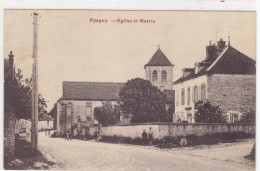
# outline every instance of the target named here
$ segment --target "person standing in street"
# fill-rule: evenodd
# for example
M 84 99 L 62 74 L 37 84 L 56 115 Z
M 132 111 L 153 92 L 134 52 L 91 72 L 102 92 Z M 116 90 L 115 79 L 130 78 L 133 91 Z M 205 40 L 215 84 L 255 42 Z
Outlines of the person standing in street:
M 98 141 L 99 135 L 98 129 L 96 127 L 94 133 L 95 141 Z
M 153 134 L 151 126 L 149 129 L 148 136 L 149 141 L 149 145 L 152 145 L 153 139 Z
M 147 143 L 147 134 L 145 129 L 144 129 L 142 134 L 143 144 L 146 145 Z
M 70 136 L 70 132 L 68 131 L 67 130 L 65 137 L 65 141 L 68 140 L 69 140 Z

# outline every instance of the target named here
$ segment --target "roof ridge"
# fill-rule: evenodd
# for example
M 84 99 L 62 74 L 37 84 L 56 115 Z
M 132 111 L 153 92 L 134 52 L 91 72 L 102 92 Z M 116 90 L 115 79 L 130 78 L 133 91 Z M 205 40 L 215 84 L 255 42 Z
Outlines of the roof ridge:
M 100 83 L 113 84 L 127 84 L 122 82 L 121 83 L 119 82 L 92 82 L 78 81 L 63 81 L 63 83 Z
M 174 66 L 162 51 L 161 49 L 158 49 L 153 55 L 147 64 L 145 64 L 144 68 L 146 68 L 146 66 Z
M 230 46 L 226 46 L 224 50 L 223 48 L 223 50 L 219 55 L 214 61 L 215 62 L 211 62 L 213 63 L 205 70 L 207 71 L 211 70 L 214 66 L 215 64 L 216 66 L 216 64 L 222 57 L 230 47 L 233 48 Z

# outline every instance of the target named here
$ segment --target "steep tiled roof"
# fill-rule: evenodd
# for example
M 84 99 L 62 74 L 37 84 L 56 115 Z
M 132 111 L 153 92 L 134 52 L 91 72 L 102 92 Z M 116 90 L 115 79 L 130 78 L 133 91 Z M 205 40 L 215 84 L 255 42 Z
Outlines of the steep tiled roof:
M 175 81 L 173 84 L 175 84 L 191 79 L 207 74 L 255 74 L 256 72 L 255 64 L 256 64 L 255 60 L 252 59 L 237 50 L 231 46 L 227 46 L 221 53 L 219 53 L 215 60 L 204 66 L 202 70 L 195 74 L 194 70 L 188 75 L 184 77 L 182 77 Z
M 173 65 L 163 53 L 159 48 L 150 60 L 150 61 L 143 67 L 146 68 L 146 66 L 173 66 Z
M 39 117 L 40 118 L 37 120 L 42 121 L 55 120 L 49 116 L 45 114 L 40 114 Z
M 63 82 L 63 99 L 72 100 L 101 100 L 99 101 L 106 100 L 115 100 L 119 99 L 119 93 L 121 89 L 125 84 L 123 83 L 119 83 L 99 82 Z

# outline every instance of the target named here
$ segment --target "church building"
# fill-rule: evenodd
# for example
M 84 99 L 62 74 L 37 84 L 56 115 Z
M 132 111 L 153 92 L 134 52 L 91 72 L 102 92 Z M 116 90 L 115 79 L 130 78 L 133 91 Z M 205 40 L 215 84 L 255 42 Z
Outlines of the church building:
M 57 121 L 56 123 L 57 133 L 62 135 L 66 133 L 66 131 L 70 131 L 74 136 L 79 135 L 94 134 L 95 126 L 97 126 L 97 122 L 94 117 L 94 111 L 95 107 L 102 106 L 102 102 L 109 101 L 113 104 L 116 104 L 119 99 L 119 93 L 121 89 L 125 84 L 125 83 L 94 82 L 73 82 L 63 81 L 63 94 L 61 98 L 57 101 Z M 144 66 L 145 72 L 145 78 L 151 82 L 155 86 L 156 86 L 167 94 L 167 104 L 174 104 L 174 91 L 172 90 L 173 74 L 173 65 L 167 58 L 159 48 L 148 63 Z

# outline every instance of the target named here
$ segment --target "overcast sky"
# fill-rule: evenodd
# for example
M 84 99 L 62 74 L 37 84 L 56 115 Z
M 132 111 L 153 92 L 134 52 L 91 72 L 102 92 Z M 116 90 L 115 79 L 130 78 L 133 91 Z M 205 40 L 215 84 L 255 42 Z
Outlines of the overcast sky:
M 208 45 L 210 40 L 214 43 L 221 38 L 228 41 L 229 32 L 231 37 L 231 46 L 253 59 L 256 58 L 256 12 L 216 12 L 174 11 L 98 11 L 76 10 L 6 10 L 4 20 L 4 57 L 7 58 L 10 50 L 12 50 L 15 57 L 15 67 L 21 68 L 25 77 L 30 77 L 32 69 L 33 25 L 33 19 L 31 15 L 34 12 L 38 12 L 41 17 L 39 18 L 38 35 L 39 79 L 39 91 L 48 101 L 48 111 L 52 108 L 54 103 L 62 96 L 62 81 L 79 81 L 110 82 L 125 82 L 130 79 L 137 77 L 144 78 L 144 66 L 158 49 L 158 45 L 171 62 L 175 65 L 174 70 L 174 80 L 178 79 L 181 73 L 182 67 L 193 67 L 195 62 L 203 60 L 206 54 L 205 46 Z M 118 19 L 138 20 L 143 19 L 155 20 L 155 23 L 123 23 L 111 22 Z M 90 18 L 97 19 L 107 19 L 108 23 L 94 23 L 90 22 Z

